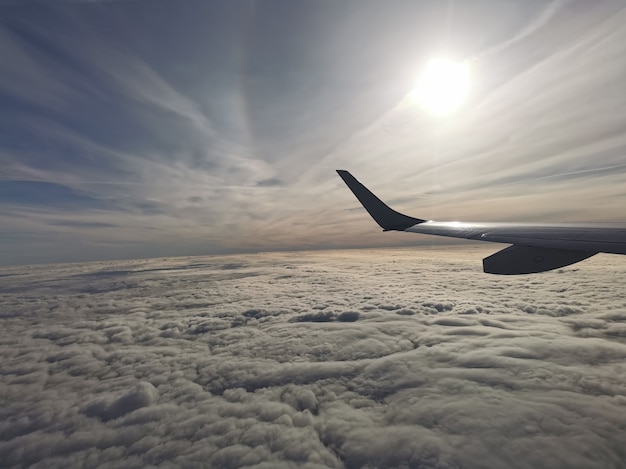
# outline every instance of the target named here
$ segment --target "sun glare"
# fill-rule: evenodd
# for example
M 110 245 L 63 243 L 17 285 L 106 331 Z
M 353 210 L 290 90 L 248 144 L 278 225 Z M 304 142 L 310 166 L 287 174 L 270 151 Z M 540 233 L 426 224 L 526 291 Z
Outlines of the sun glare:
M 431 113 L 441 116 L 447 116 L 458 110 L 465 100 L 469 91 L 470 79 L 469 67 L 467 62 L 454 62 L 447 59 L 440 58 L 430 60 L 426 65 L 413 92 L 413 96 L 420 106 Z

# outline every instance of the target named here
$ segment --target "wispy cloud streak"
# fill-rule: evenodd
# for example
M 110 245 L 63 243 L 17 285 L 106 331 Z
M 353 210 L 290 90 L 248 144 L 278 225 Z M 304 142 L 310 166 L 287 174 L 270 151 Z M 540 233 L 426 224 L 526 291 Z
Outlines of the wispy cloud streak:
M 397 208 L 427 218 L 554 219 L 561 209 L 561 221 L 622 220 L 623 192 L 619 183 L 625 121 L 623 92 L 624 13 L 614 3 L 557 2 L 510 6 L 454 4 L 454 9 L 397 3 L 383 9 L 374 2 L 300 7 L 260 5 L 252 11 L 236 2 L 228 5 L 194 4 L 183 10 L 173 3 L 111 2 L 78 5 L 72 1 L 5 7 L 0 22 L 0 97 L 6 117 L 0 117 L 6 135 L 0 146 L 0 184 L 21 194 L 35 182 L 62 187 L 94 205 L 70 212 L 61 204 L 49 204 L 46 214 L 30 204 L 1 202 L 11 241 L 2 262 L 27 262 L 28 245 L 14 240 L 42 236 L 58 219 L 75 221 L 75 227 L 114 222 L 121 230 L 107 233 L 111 251 L 83 250 L 82 256 L 120 257 L 115 242 L 125 253 L 137 242 L 152 243 L 154 256 L 173 238 L 184 239 L 201 252 L 352 245 L 355 232 L 364 233 L 357 242 L 371 245 L 400 242 L 370 230 L 369 220 L 352 210 L 354 202 L 333 171 L 347 167 L 388 199 L 403 201 Z M 456 56 L 474 58 L 474 94 L 463 112 L 444 121 L 423 114 L 409 98 L 419 66 L 431 54 L 457 50 Z M 97 243 L 92 231 L 66 230 L 68 245 L 50 244 L 50 260 L 61 260 L 52 253 L 69 251 L 72 242 Z M 484 13 L 498 7 L 497 23 Z M 570 212 L 570 201 L 576 201 L 578 212 Z M 523 196 L 529 203 L 514 203 Z

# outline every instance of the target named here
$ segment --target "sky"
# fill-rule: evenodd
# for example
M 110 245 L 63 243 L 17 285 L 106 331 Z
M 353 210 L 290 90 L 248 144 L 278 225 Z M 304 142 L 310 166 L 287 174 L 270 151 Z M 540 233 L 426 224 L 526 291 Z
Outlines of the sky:
M 472 469 L 528 468 L 620 469 L 626 459 L 626 298 L 622 257 L 601 254 L 572 267 L 535 276 L 492 276 L 480 274 L 480 259 L 492 252 L 488 244 L 466 248 L 461 246 L 332 251 L 286 252 L 13 267 L 3 267 L 0 285 L 0 460 L 5 468 L 156 468 L 355 469 L 393 468 Z
M 380 232 L 333 170 L 349 170 L 395 208 L 420 218 L 477 221 L 624 221 L 626 124 L 626 15 L 622 1 L 341 1 L 151 1 L 0 0 L 0 261 L 3 265 L 224 253 L 434 243 L 429 237 Z M 444 118 L 425 112 L 411 99 L 420 73 L 427 61 L 438 56 L 468 64 L 471 76 L 468 99 L 457 112 Z

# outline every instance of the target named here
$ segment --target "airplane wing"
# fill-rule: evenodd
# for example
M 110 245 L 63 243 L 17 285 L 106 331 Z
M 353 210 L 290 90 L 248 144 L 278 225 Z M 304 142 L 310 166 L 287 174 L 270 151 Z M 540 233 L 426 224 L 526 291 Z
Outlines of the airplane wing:
M 486 273 L 511 275 L 536 273 L 556 269 L 581 261 L 599 253 L 626 254 L 626 225 L 614 224 L 551 224 L 442 222 L 411 217 L 400 213 L 390 208 L 346 170 L 336 170 L 339 175 L 376 222 L 386 231 L 392 230 L 510 244 L 510 246 L 484 259 L 483 268 Z

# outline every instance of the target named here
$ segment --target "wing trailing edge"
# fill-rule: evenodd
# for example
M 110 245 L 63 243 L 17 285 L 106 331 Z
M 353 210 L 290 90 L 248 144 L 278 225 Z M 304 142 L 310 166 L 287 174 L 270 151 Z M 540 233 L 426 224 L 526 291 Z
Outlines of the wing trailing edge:
M 559 268 L 576 263 L 597 254 L 596 252 L 590 252 L 545 248 L 541 248 L 529 246 L 512 245 L 488 257 L 483 259 L 483 269 L 485 273 L 505 275 L 512 275 L 538 273 Z

